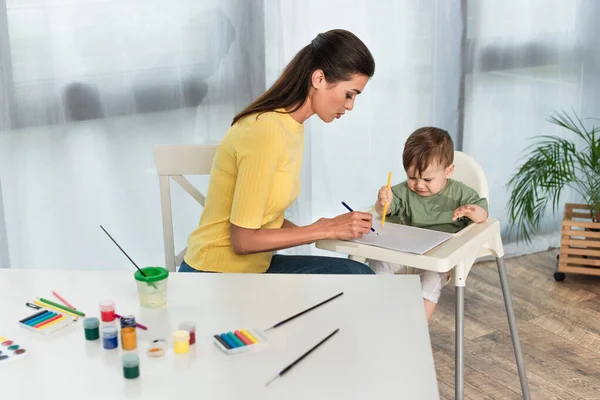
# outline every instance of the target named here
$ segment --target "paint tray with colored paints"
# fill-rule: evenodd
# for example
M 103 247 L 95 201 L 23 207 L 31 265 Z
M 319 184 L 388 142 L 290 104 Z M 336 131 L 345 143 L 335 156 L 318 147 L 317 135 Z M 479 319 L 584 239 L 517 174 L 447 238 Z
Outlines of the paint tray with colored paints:
M 244 328 L 236 330 L 214 335 L 213 340 L 216 346 L 224 352 L 230 355 L 244 353 L 249 351 L 256 350 L 266 347 L 268 344 L 268 339 L 265 332 L 257 328 L 247 329 Z
M 71 316 L 48 310 L 42 310 L 21 320 L 20 319 L 19 325 L 24 328 L 44 335 L 48 335 L 74 323 L 75 319 Z
M 14 341 L 9 339 L 5 337 L 0 337 L 0 365 L 7 361 L 11 361 L 23 358 L 28 354 L 27 350 L 25 349 L 19 344 Z

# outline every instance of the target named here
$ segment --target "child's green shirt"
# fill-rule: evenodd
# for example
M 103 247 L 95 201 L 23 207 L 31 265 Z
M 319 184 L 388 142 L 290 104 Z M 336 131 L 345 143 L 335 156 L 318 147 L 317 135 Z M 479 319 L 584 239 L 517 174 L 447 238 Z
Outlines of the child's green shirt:
M 393 198 L 390 208 L 391 213 L 387 216 L 389 221 L 412 226 L 451 233 L 456 233 L 468 225 L 471 221 L 466 216 L 453 221 L 454 210 L 463 205 L 472 204 L 482 207 L 489 213 L 487 199 L 480 197 L 475 190 L 460 182 L 448 178 L 447 184 L 440 192 L 432 196 L 422 196 L 410 190 L 406 181 L 392 187 Z

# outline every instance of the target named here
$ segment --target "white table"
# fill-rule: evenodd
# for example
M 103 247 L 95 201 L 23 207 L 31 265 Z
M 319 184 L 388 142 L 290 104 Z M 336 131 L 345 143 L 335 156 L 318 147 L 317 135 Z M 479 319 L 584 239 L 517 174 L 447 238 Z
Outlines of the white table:
M 8 336 L 30 352 L 26 358 L 0 364 L 0 397 L 13 400 L 34 399 L 162 399 L 194 397 L 200 399 L 439 399 L 433 359 L 417 276 L 251 275 L 223 274 L 171 274 L 169 278 L 169 298 L 167 307 L 146 310 L 139 307 L 133 273 L 76 271 L 0 270 L 0 336 Z M 135 314 L 138 320 L 149 327 L 148 331 L 138 330 L 138 353 L 141 359 L 139 379 L 124 380 L 120 360 L 121 350 L 103 350 L 100 341 L 86 342 L 81 323 L 46 337 L 20 327 L 17 321 L 36 312 L 24 305 L 38 296 L 49 298 L 53 289 L 89 316 L 99 316 L 98 301 L 107 298 L 115 300 L 118 314 Z M 343 296 L 269 332 L 270 345 L 266 349 L 248 354 L 227 356 L 211 343 L 213 334 L 244 327 L 265 328 L 335 294 L 344 291 Z M 171 345 L 162 359 L 148 358 L 145 353 L 149 340 L 170 335 L 184 319 L 197 322 L 197 343 L 188 355 L 175 355 Z M 341 331 L 268 388 L 264 385 L 282 369 L 336 328 Z

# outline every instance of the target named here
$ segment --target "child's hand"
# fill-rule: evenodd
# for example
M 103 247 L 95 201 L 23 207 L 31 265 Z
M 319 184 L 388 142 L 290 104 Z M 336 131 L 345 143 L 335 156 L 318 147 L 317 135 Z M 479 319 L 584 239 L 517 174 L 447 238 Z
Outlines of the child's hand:
M 378 193 L 378 202 L 381 207 L 384 207 L 387 202 L 388 205 L 389 206 L 392 199 L 392 193 L 391 189 L 388 189 L 387 186 L 382 186 Z M 389 212 L 389 207 L 388 210 Z
M 477 205 L 468 204 L 457 208 L 454 213 L 453 220 L 456 220 L 462 217 L 467 217 L 472 221 L 476 223 L 480 223 L 485 221 L 488 217 L 487 211 L 483 208 Z
M 470 217 L 475 211 L 475 206 L 471 205 L 464 205 L 460 207 L 459 207 L 454 211 L 453 220 L 456 220 L 462 217 L 465 217 L 470 218 Z

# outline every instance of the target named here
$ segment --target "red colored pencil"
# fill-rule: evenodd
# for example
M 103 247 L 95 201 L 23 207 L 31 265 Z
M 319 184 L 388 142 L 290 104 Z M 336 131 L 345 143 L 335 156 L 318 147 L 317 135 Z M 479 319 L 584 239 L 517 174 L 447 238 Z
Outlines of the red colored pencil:
M 246 345 L 251 345 L 252 343 L 249 339 L 244 336 L 243 333 L 238 330 L 237 329 L 234 333 L 235 336 L 239 339 Z
M 57 314 L 57 315 L 47 320 L 43 321 L 38 324 L 35 325 L 34 328 L 39 328 L 54 321 L 63 317 L 63 315 L 61 314 Z
M 56 292 L 54 291 L 52 291 L 52 294 L 58 299 L 65 305 L 70 308 L 75 309 L 77 309 L 65 299 Z

